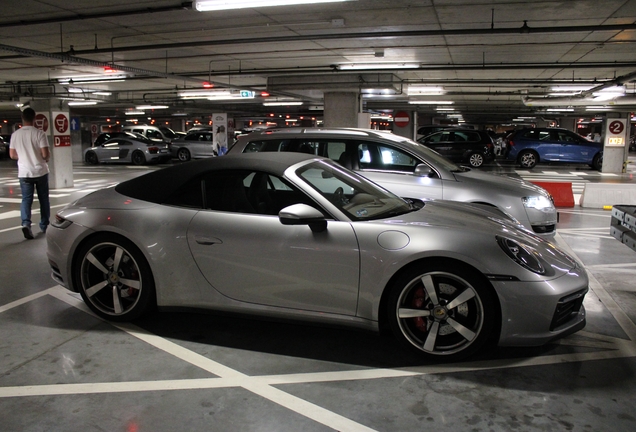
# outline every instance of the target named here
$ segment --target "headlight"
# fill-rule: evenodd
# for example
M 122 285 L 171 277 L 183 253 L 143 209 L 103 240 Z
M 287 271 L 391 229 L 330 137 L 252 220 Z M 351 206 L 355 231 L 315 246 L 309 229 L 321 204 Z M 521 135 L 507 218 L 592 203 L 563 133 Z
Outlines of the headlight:
M 534 196 L 524 197 L 523 200 L 524 207 L 529 208 L 533 208 L 539 210 L 549 209 L 554 208 L 554 204 L 550 199 L 546 197 L 541 195 L 542 196 Z
M 498 244 L 507 255 L 521 266 L 537 274 L 545 274 L 545 269 L 533 248 L 526 245 L 523 245 L 513 240 L 497 236 Z

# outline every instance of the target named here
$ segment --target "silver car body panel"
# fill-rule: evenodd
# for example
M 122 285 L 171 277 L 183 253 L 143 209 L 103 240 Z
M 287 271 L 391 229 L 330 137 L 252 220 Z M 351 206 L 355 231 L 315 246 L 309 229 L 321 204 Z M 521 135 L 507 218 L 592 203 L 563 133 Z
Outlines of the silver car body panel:
M 86 238 L 98 232 L 123 235 L 139 248 L 149 263 L 154 277 L 158 306 L 205 308 L 378 329 L 382 297 L 394 276 L 407 266 L 428 259 L 454 259 L 468 264 L 487 276 L 497 295 L 502 313 L 500 345 L 529 345 L 542 344 L 581 325 L 585 319 L 584 309 L 563 328 L 549 331 L 549 323 L 561 298 L 587 290 L 588 278 L 580 264 L 560 252 L 550 243 L 516 228 L 511 222 L 479 207 L 455 202 L 427 202 L 423 209 L 393 218 L 368 221 L 351 221 L 333 204 L 298 178 L 294 171 L 306 161 L 286 170 L 286 179 L 311 196 L 329 215 L 325 232 L 314 233 L 307 225 L 294 226 L 284 225 L 274 216 L 188 209 L 152 203 L 122 195 L 112 187 L 91 194 L 69 205 L 57 214 L 72 222 L 65 230 L 52 225 L 47 234 L 49 259 L 58 271 L 56 281 L 76 292 L 71 276 L 74 252 Z M 544 275 L 530 272 L 510 259 L 496 242 L 497 235 L 534 247 L 548 266 Z
M 365 141 L 388 144 L 410 155 L 430 167 L 434 173 L 432 177 L 418 175 L 414 173 L 353 167 L 353 170 L 397 195 L 405 198 L 453 200 L 472 203 L 482 203 L 495 206 L 501 211 L 511 216 L 532 232 L 534 227 L 552 226 L 552 231 L 536 234 L 549 238 L 554 237 L 557 218 L 557 211 L 553 205 L 540 210 L 524 207 L 523 198 L 531 196 L 540 196 L 550 199 L 549 195 L 544 189 L 529 182 L 502 175 L 495 175 L 472 170 L 454 172 L 431 156 L 432 151 L 425 146 L 403 137 L 388 132 L 362 129 L 339 129 L 290 128 L 257 132 L 239 137 L 238 142 L 230 149 L 229 153 L 239 153 L 244 151 L 250 142 L 263 140 L 300 138 L 305 139 L 322 139 L 329 138 L 345 140 L 350 139 L 364 139 Z

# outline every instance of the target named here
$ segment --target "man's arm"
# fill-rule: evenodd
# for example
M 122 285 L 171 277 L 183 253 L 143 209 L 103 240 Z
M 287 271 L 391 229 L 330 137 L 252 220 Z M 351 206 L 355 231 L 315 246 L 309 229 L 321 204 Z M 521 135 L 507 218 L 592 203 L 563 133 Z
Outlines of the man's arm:
M 50 158 L 50 154 L 49 147 L 44 147 L 40 149 L 41 153 L 42 156 L 46 163 L 47 162 L 48 162 Z M 17 153 L 16 155 L 16 160 L 17 158 Z
M 9 150 L 10 158 L 14 160 L 18 160 L 18 155 L 17 151 L 13 148 L 10 148 Z

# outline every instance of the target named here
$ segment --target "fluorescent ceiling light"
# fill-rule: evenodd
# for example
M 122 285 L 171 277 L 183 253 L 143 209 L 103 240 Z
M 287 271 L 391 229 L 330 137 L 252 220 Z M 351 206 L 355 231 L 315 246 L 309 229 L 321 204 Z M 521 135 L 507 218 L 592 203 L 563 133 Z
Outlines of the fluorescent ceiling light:
M 433 100 L 409 100 L 409 104 L 414 104 L 435 105 L 450 105 L 455 103 L 453 101 Z
M 406 69 L 419 68 L 421 64 L 417 63 L 353 63 L 349 64 L 340 64 L 335 66 L 340 70 L 354 70 L 377 69 Z
M 126 110 L 125 115 L 143 115 L 146 113 L 143 111 L 138 111 L 140 110 L 135 111 L 131 110 L 132 111 L 127 111 Z
M 446 107 L 440 106 L 435 109 L 438 111 L 446 111 L 450 112 L 455 111 L 455 108 L 450 107 Z
M 113 82 L 124 81 L 128 76 L 120 74 L 116 75 L 108 74 L 110 75 L 87 75 L 58 78 L 58 82 L 61 84 L 80 83 L 84 83 L 88 82 L 92 83 L 105 82 Z
M 157 109 L 166 109 L 170 107 L 166 105 L 139 105 L 141 106 L 136 106 L 136 110 Z
M 548 112 L 572 112 L 575 110 L 572 108 L 550 108 L 545 110 Z
M 92 93 L 94 95 L 107 96 L 111 96 L 112 94 L 112 92 L 102 91 L 97 91 Z
M 72 101 L 68 102 L 69 107 L 70 106 L 82 106 L 95 105 L 98 103 L 95 101 Z
M 201 12 L 210 11 L 249 8 L 253 8 L 277 6 L 282 6 L 302 4 L 302 5 L 318 3 L 340 2 L 352 0 L 195 0 L 194 5 L 195 9 Z
M 84 91 L 83 89 L 75 87 L 70 87 L 66 90 L 70 93 L 83 93 Z
M 552 85 L 551 90 L 557 92 L 577 92 L 586 91 L 591 89 L 595 86 L 585 85 L 556 85 L 558 86 L 553 86 Z
M 443 87 L 439 86 L 412 85 L 409 85 L 407 91 L 408 96 L 415 95 L 440 95 L 446 93 Z
M 178 96 L 184 99 L 198 99 L 219 100 L 248 99 L 253 99 L 256 93 L 252 91 L 242 90 L 186 90 L 178 93 Z
M 298 106 L 303 104 L 303 102 L 301 101 L 290 101 L 286 102 L 284 101 L 280 101 L 278 102 L 265 102 L 264 101 L 263 106 Z

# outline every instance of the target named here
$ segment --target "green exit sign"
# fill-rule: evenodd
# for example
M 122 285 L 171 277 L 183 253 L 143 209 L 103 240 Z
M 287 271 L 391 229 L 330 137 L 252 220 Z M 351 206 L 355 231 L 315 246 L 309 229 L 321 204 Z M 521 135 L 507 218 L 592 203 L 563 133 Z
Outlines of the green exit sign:
M 240 96 L 243 98 L 253 98 L 254 96 L 254 92 L 252 91 L 241 90 L 240 92 Z

